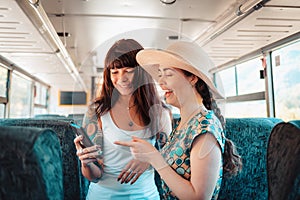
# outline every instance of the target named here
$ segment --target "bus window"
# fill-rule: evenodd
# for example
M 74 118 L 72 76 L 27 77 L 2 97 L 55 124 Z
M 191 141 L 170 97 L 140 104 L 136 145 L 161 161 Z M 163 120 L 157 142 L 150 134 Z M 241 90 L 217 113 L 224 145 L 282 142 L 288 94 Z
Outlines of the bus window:
M 219 75 L 222 81 L 224 92 L 227 97 L 230 96 L 235 96 L 237 95 L 236 80 L 236 76 L 235 67 L 230 67 L 230 68 L 223 70 L 219 72 Z
M 11 90 L 11 97 L 13 97 L 14 98 L 10 98 L 10 105 L 9 118 L 15 118 L 30 117 L 31 110 L 32 82 L 27 78 L 18 73 L 14 72 L 12 73 Z
M 265 80 L 260 78 L 260 71 L 263 69 L 260 57 L 255 58 L 247 61 L 221 71 L 217 72 L 222 80 L 226 98 L 227 97 L 224 116 L 227 117 L 267 117 L 267 110 L 265 98 Z
M 297 119 L 300 119 L 300 79 L 299 81 L 300 74 L 300 40 L 298 42 L 282 48 L 277 50 L 272 53 L 272 61 L 273 81 L 274 91 L 275 111 L 276 118 L 280 118 L 286 121 Z
M 238 95 L 241 95 L 255 93 L 265 91 L 265 81 L 264 79 L 260 79 L 260 70 L 263 70 L 262 64 L 260 58 L 256 58 L 240 64 L 236 66 L 237 72 L 237 85 Z
M 224 115 L 228 118 L 234 118 L 253 117 L 267 117 L 266 103 L 265 100 L 258 100 L 254 101 L 237 102 L 231 103 L 226 103 L 225 113 Z
M 4 118 L 5 114 L 5 104 L 0 104 L 0 118 Z
M 7 78 L 8 70 L 5 68 L 0 66 L 0 97 L 6 98 L 6 88 L 7 90 L 6 86 Z
M 43 84 L 37 83 L 35 83 L 35 88 L 36 86 L 35 92 L 34 103 L 39 105 L 46 106 L 47 102 L 47 87 L 42 85 Z
M 5 116 L 5 112 L 7 100 L 7 86 L 8 70 L 0 65 L 0 118 L 4 118 Z
M 41 84 L 37 82 L 35 84 L 34 101 L 34 106 L 33 111 L 34 115 L 43 114 L 47 114 L 48 112 L 47 108 L 48 106 L 48 102 L 47 104 L 48 98 L 48 87 Z
M 34 115 L 39 115 L 48 114 L 48 112 L 46 108 L 38 107 L 35 106 L 34 109 Z

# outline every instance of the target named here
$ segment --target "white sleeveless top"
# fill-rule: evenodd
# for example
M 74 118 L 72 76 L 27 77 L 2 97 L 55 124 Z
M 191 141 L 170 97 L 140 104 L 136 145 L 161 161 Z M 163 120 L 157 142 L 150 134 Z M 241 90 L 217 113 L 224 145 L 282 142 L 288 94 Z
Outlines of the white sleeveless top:
M 133 159 L 129 147 L 120 146 L 114 144 L 114 141 L 130 141 L 132 136 L 136 136 L 145 139 L 154 145 L 155 141 L 155 137 L 151 138 L 145 138 L 146 135 L 151 136 L 150 129 L 148 128 L 142 130 L 132 131 L 128 131 L 118 128 L 111 118 L 110 112 L 108 112 L 101 117 L 103 136 L 103 147 L 104 169 L 104 173 L 99 182 L 95 183 L 91 182 L 86 199 L 119 199 L 147 199 L 152 200 L 159 199 L 159 195 L 154 180 L 154 169 L 151 167 L 143 173 L 133 185 L 118 182 L 117 178 L 126 165 Z M 170 118 L 166 111 L 162 115 L 160 126 L 164 127 L 162 131 L 169 134 L 171 131 L 171 123 Z

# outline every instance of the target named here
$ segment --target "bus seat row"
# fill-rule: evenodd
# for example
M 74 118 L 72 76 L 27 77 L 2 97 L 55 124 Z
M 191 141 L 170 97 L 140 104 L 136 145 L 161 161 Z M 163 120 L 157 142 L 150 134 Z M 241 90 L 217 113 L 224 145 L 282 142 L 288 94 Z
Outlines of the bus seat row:
M 34 116 L 35 119 L 52 119 L 65 120 L 63 119 L 67 120 L 72 119 L 76 124 L 81 125 L 82 125 L 83 117 L 84 119 L 84 114 L 80 114 L 82 113 L 78 114 L 70 114 L 67 116 L 56 114 L 39 114 Z
M 219 195 L 219 199 L 250 199 L 289 200 L 300 199 L 300 120 L 296 120 L 289 122 L 284 122 L 280 119 L 274 118 L 242 118 L 238 119 L 226 119 L 226 136 L 234 142 L 240 155 L 242 156 L 243 164 L 242 172 L 233 177 L 224 177 Z
M 272 200 L 278 198 L 273 198 L 274 187 L 276 186 L 278 181 L 273 182 L 274 177 L 281 177 L 280 182 L 285 180 L 286 167 L 281 171 L 276 169 L 276 166 L 279 166 L 282 160 L 286 160 L 284 165 L 288 167 L 296 162 L 287 162 L 294 158 L 299 163 L 299 143 L 290 141 L 288 133 L 285 139 L 274 137 L 276 131 L 280 125 L 286 126 L 284 122 L 280 119 L 274 118 L 228 118 L 226 121 L 226 136 L 234 142 L 240 155 L 242 156 L 243 162 L 243 168 L 241 173 L 233 177 L 224 177 L 223 180 L 221 190 L 219 195 L 219 199 L 268 199 Z M 68 121 L 64 120 L 44 119 L 0 119 L 0 126 L 23 126 L 30 127 L 51 128 L 57 135 L 59 139 L 62 153 L 64 199 L 84 199 L 88 189 L 88 181 L 81 176 L 80 164 L 76 155 L 76 150 L 73 143 L 74 135 Z M 299 189 L 294 186 L 299 186 L 299 165 L 294 167 L 297 175 L 290 179 L 289 184 L 284 184 L 291 187 L 287 193 L 294 197 L 299 197 Z M 297 133 L 294 137 L 299 139 L 299 129 L 290 123 L 286 123 L 288 126 L 283 129 L 278 130 L 279 134 L 286 134 L 281 131 L 287 132 L 291 131 Z M 286 153 L 279 152 L 278 141 L 281 141 L 283 149 L 290 148 Z M 298 149 L 297 151 L 290 155 L 291 149 Z M 271 145 L 277 140 L 276 146 Z M 276 193 L 282 191 L 277 189 Z
M 80 166 L 79 161 L 76 155 L 76 150 L 73 141 L 75 137 L 75 134 L 69 124 L 73 120 L 64 118 L 58 119 L 54 119 L 52 118 L 46 119 L 24 118 L 22 119 L 0 119 L 0 126 L 16 126 L 29 127 L 48 128 L 53 130 L 57 135 L 59 139 L 60 143 L 60 147 L 62 154 L 62 160 L 63 182 L 64 196 L 64 200 L 69 200 L 84 199 L 86 190 L 87 192 L 88 183 L 85 179 L 81 174 Z
M 33 200 L 48 199 L 50 200 L 63 199 L 63 191 L 62 158 L 59 140 L 55 132 L 49 129 L 34 128 L 28 127 L 22 127 L 0 126 L 0 139 L 1 143 L 0 160 L 0 199 L 7 199 L 11 200 L 20 199 Z
M 39 119 L 65 119 L 66 117 L 67 116 L 56 114 L 37 114 L 39 115 L 35 115 L 34 118 Z

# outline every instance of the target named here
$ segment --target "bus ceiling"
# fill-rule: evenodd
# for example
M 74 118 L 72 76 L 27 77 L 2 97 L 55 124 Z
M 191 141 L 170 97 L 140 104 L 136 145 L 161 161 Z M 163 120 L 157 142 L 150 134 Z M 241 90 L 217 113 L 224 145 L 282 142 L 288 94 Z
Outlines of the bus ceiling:
M 188 1 L 178 0 L 171 4 L 165 4 L 160 0 L 145 1 L 137 0 L 119 1 L 103 0 L 99 1 L 91 0 L 2 0 L 0 4 L 0 54 L 19 67 L 48 84 L 61 90 L 90 91 L 92 77 L 100 76 L 102 71 L 104 55 L 113 42 L 121 38 L 135 38 L 146 48 L 164 48 L 175 40 L 184 40 L 193 41 L 202 46 L 214 62 L 217 68 L 246 56 L 278 41 L 300 32 L 300 1 L 294 0 L 228 0 L 224 1 L 214 0 L 192 0 Z

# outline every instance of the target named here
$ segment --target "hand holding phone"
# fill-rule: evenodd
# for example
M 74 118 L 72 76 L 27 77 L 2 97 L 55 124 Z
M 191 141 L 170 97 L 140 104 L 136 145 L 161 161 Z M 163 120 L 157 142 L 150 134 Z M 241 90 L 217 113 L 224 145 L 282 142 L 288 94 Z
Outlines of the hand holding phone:
M 80 143 L 83 149 L 84 148 L 89 147 L 94 145 L 94 144 L 90 139 L 86 132 L 85 131 L 82 127 L 78 125 L 73 122 L 71 122 L 70 125 L 73 131 L 75 132 L 76 136 L 80 136 L 80 134 L 83 138 Z

